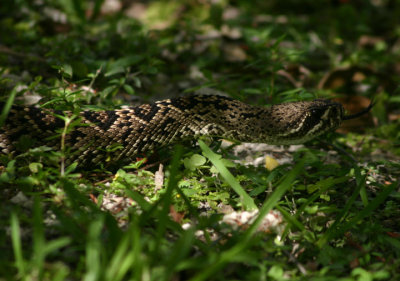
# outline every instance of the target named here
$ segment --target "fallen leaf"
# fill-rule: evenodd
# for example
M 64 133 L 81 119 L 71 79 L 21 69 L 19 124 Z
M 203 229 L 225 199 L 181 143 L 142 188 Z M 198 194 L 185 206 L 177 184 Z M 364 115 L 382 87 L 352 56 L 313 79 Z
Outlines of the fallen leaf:
M 279 166 L 279 162 L 274 158 L 269 156 L 266 156 L 265 159 L 265 168 L 270 171 L 271 171 L 277 167 Z
M 180 224 L 181 224 L 184 217 L 184 213 L 180 213 L 176 211 L 173 205 L 170 206 L 169 214 L 172 220 Z

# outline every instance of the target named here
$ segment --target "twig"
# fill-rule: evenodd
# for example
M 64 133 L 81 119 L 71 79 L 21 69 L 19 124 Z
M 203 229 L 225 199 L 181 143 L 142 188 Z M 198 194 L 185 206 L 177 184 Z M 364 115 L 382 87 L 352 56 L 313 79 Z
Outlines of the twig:
M 35 54 L 27 53 L 23 53 L 17 52 L 3 45 L 0 45 L 0 53 L 1 53 L 17 57 L 26 58 L 28 58 L 42 62 L 46 62 L 47 61 L 43 58 Z

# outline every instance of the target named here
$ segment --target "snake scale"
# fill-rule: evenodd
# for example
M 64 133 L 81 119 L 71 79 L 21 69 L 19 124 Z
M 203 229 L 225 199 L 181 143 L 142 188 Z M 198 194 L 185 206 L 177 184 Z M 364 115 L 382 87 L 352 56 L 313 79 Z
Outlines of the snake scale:
M 303 143 L 315 137 L 338 127 L 343 120 L 354 118 L 356 115 L 348 116 L 344 115 L 342 104 L 327 100 L 320 100 L 285 103 L 266 107 L 249 105 L 227 97 L 210 95 L 197 95 L 164 100 L 149 104 L 109 111 L 82 111 L 77 117 L 80 121 L 79 125 L 73 127 L 65 137 L 65 148 L 69 151 L 67 159 L 69 163 L 76 161 L 84 167 L 93 165 L 126 162 L 150 150 L 186 139 L 197 138 L 203 135 L 223 138 L 245 142 L 259 142 L 278 145 Z M 72 116 L 72 112 L 64 112 L 35 107 L 12 106 L 5 123 L 0 130 L 0 154 L 16 154 L 20 153 L 19 141 L 23 138 L 28 139 L 31 146 L 40 146 L 45 145 L 56 150 L 60 149 L 60 132 L 65 126 L 65 122 L 56 115 Z M 358 115 L 367 112 L 369 108 Z

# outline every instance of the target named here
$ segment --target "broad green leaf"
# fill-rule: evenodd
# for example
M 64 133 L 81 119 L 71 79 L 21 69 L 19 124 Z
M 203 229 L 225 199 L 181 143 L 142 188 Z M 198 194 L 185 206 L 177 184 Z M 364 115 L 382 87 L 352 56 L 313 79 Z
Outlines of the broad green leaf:
M 183 161 L 185 168 L 190 170 L 193 171 L 206 163 L 206 158 L 203 156 L 198 154 L 194 154 L 189 158 L 184 158 Z

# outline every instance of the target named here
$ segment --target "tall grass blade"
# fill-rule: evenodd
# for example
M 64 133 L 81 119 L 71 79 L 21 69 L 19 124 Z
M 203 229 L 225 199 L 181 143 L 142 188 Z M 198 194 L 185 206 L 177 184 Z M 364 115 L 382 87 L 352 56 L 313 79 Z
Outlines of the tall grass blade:
M 171 220 L 168 216 L 172 200 L 171 198 L 173 190 L 177 187 L 179 179 L 178 171 L 183 150 L 182 146 L 178 145 L 175 148 L 175 153 L 172 159 L 170 167 L 170 174 L 166 191 L 160 201 L 162 208 L 159 212 L 158 217 L 159 222 L 157 226 L 156 233 L 156 242 L 154 250 L 153 255 L 158 256 L 158 252 L 163 242 L 162 241 L 164 238 L 167 225 L 170 225 Z
M 353 196 L 345 207 L 345 211 L 336 219 L 334 223 L 317 242 L 318 247 L 322 247 L 328 242 L 335 237 L 338 237 L 342 235 L 347 231 L 360 222 L 364 218 L 371 214 L 390 194 L 397 186 L 398 188 L 399 182 L 384 187 L 383 191 L 376 197 L 362 210 L 355 216 L 346 223 L 339 224 L 339 223 L 354 201 L 361 188 L 363 184 L 362 184 L 353 192 Z M 362 182 L 365 184 L 365 181 Z
M 13 87 L 15 88 L 11 91 L 10 95 L 5 103 L 3 108 L 2 109 L 0 117 L 0 128 L 2 127 L 5 121 L 12 106 L 14 100 L 17 93 L 16 87 Z
M 43 222 L 42 209 L 39 197 L 35 196 L 34 200 L 33 219 L 33 258 L 32 263 L 33 261 L 33 270 L 39 272 L 40 279 L 42 278 L 43 266 L 46 254 L 44 250 L 45 250 L 45 242 L 44 229 Z
M 102 255 L 101 249 L 103 249 L 101 238 L 101 232 L 104 224 L 104 220 L 103 216 L 99 216 L 95 221 L 93 221 L 89 227 L 89 231 L 86 243 L 86 273 L 84 277 L 84 281 L 94 281 L 99 280 L 102 275 L 103 270 L 101 266 L 101 253 Z
M 197 281 L 208 280 L 209 277 L 224 266 L 231 261 L 235 260 L 235 257 L 238 255 L 248 247 L 251 238 L 256 231 L 265 216 L 277 203 L 287 190 L 291 187 L 293 182 L 303 168 L 305 161 L 304 157 L 300 162 L 296 164 L 294 168 L 289 172 L 285 178 L 268 198 L 259 211 L 259 215 L 254 222 L 246 231 L 243 235 L 239 242 L 224 252 L 222 252 L 218 260 L 215 262 L 208 268 L 201 272 L 193 278 L 192 277 L 191 281 Z
M 229 171 L 225 166 L 221 160 L 219 159 L 218 155 L 213 152 L 202 140 L 197 140 L 203 152 L 204 156 L 206 156 L 217 169 L 223 178 L 232 188 L 240 197 L 241 201 L 243 205 L 246 210 L 253 210 L 257 208 L 253 200 L 246 192 L 235 178 Z
M 23 255 L 21 239 L 19 220 L 17 216 L 13 211 L 11 214 L 11 237 L 15 260 L 15 265 L 18 271 L 18 276 L 21 278 L 25 276 L 26 264 L 24 260 Z

